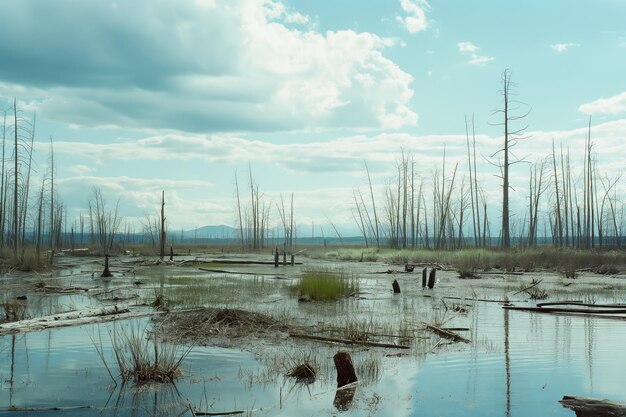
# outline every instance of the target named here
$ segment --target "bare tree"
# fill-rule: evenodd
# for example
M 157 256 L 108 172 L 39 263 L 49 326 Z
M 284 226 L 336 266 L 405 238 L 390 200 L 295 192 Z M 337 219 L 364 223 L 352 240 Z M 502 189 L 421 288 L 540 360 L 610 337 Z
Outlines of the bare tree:
M 501 246 L 506 249 L 510 248 L 510 212 L 509 193 L 510 185 L 509 170 L 510 166 L 522 160 L 515 157 L 511 150 L 516 145 L 519 140 L 527 138 L 525 133 L 528 126 L 526 125 L 520 128 L 512 128 L 511 123 L 526 118 L 530 112 L 530 108 L 525 112 L 520 112 L 520 106 L 525 104 L 512 98 L 516 93 L 514 90 L 514 85 L 511 80 L 511 73 L 508 69 L 503 72 L 501 81 L 502 85 L 500 92 L 503 102 L 503 107 L 494 111 L 491 115 L 501 114 L 503 122 L 494 124 L 504 128 L 503 146 L 494 153 L 492 157 L 497 155 L 502 158 L 498 163 L 501 171 L 502 185 L 502 224 L 501 229 L 502 237 Z

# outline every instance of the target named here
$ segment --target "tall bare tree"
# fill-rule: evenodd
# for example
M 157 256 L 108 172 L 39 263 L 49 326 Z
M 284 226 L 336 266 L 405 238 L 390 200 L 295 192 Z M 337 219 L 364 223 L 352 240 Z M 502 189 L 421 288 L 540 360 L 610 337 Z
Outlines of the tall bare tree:
M 523 119 L 528 116 L 530 112 L 530 108 L 526 111 L 521 111 L 521 106 L 526 104 L 512 98 L 517 93 L 514 89 L 515 85 L 511 80 L 511 71 L 507 69 L 502 73 L 501 80 L 502 88 L 499 93 L 502 95 L 502 108 L 495 110 L 491 115 L 500 114 L 502 117 L 502 122 L 494 124 L 498 126 L 503 126 L 504 134 L 502 147 L 495 152 L 492 157 L 498 155 L 499 159 L 498 165 L 501 171 L 502 185 L 502 218 L 501 229 L 502 237 L 501 246 L 506 249 L 510 248 L 510 204 L 509 197 L 510 183 L 509 170 L 512 165 L 521 161 L 512 154 L 511 149 L 517 144 L 519 140 L 527 138 L 526 134 L 527 124 L 520 128 L 514 127 L 511 124 Z

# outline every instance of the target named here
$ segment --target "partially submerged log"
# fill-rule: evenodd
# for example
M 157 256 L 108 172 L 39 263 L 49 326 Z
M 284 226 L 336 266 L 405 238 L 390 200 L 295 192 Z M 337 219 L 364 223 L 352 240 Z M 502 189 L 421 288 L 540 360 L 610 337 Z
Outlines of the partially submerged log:
M 357 378 L 350 354 L 346 351 L 339 351 L 334 355 L 333 359 L 337 372 L 337 387 L 339 388 L 357 381 Z
M 0 336 L 8 334 L 12 334 L 44 330 L 52 328 L 75 326 L 117 320 L 142 317 L 160 314 L 160 312 L 148 311 L 131 311 L 126 305 L 115 305 L 96 308 L 74 311 L 47 316 L 37 318 L 2 324 L 0 326 Z
M 547 307 L 532 307 L 510 306 L 505 306 L 502 307 L 509 310 L 525 311 L 543 313 L 557 313 L 580 314 L 591 314 L 595 315 L 614 314 L 626 314 L 626 307 L 617 308 L 609 306 L 598 307 L 594 308 L 569 308 Z
M 577 417 L 626 417 L 626 405 L 603 399 L 597 399 L 572 396 L 564 396 L 562 400 L 559 401 L 564 407 L 572 410 L 575 412 Z
M 435 333 L 441 337 L 457 342 L 472 343 L 469 339 L 463 337 L 453 332 L 439 327 L 424 323 L 427 329 Z
M 56 407 L 58 406 L 50 407 L 15 407 L 15 406 L 0 408 L 0 412 L 13 412 L 36 411 L 65 411 L 81 409 L 91 409 L 95 406 L 87 405 L 82 406 L 76 406 Z
M 290 337 L 297 338 L 312 340 L 323 341 L 321 342 L 339 343 L 351 345 L 359 345 L 377 347 L 391 348 L 402 349 L 410 349 L 410 346 L 406 345 L 400 345 L 389 343 L 384 343 L 361 340 L 344 339 L 340 338 L 312 335 L 300 333 L 290 333 Z
M 392 282 L 392 286 L 394 294 L 402 293 L 401 292 L 400 287 L 398 282 L 396 281 L 398 280 L 395 280 Z

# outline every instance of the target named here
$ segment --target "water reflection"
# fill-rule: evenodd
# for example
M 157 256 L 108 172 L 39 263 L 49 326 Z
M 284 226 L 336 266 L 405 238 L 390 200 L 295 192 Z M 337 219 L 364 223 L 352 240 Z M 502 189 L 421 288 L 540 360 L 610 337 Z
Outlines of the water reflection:
M 174 385 L 114 386 L 88 336 L 102 330 L 105 336 L 101 340 L 109 365 L 115 364 L 106 335 L 109 327 L 91 326 L 0 337 L 1 404 L 32 407 L 90 405 L 98 408 L 92 413 L 107 416 L 191 415 L 189 403 L 197 410 L 214 411 L 257 409 L 253 415 L 289 416 L 334 415 L 339 411 L 351 416 L 372 415 L 368 402 L 377 397 L 375 415 L 414 416 L 573 416 L 573 412 L 560 406 L 556 401 L 566 395 L 579 395 L 625 401 L 626 364 L 619 359 L 625 339 L 622 322 L 590 318 L 553 316 L 503 310 L 496 304 L 474 303 L 467 316 L 454 317 L 447 325 L 471 328 L 472 345 L 441 345 L 425 357 L 414 350 L 407 356 L 397 356 L 380 349 L 350 348 L 359 383 L 358 388 L 336 390 L 332 356 L 339 348 L 314 342 L 293 344 L 288 339 L 277 341 L 275 345 L 259 342 L 251 354 L 236 349 L 198 348 L 183 363 L 184 376 Z M 394 301 L 374 303 L 350 301 L 350 307 L 337 305 L 315 316 L 310 320 L 326 320 L 346 308 L 376 318 L 380 309 L 389 307 L 394 314 L 402 315 L 404 324 L 412 323 L 407 316 L 432 307 L 436 303 L 403 296 Z M 308 386 L 298 385 L 285 376 L 293 361 L 308 356 L 317 364 L 318 378 Z M 428 343 L 432 348 L 438 339 L 428 333 L 416 333 L 420 338 L 413 343 Z M 314 312 L 314 306 L 303 305 L 299 309 Z M 115 326 L 132 326 L 129 321 Z

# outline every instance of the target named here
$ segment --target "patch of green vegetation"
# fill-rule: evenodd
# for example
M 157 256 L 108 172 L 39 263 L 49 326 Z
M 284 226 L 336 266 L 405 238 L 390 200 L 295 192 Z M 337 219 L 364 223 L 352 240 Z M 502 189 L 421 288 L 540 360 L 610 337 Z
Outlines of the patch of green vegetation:
M 304 272 L 302 277 L 296 287 L 299 295 L 301 299 L 317 301 L 334 301 L 351 295 L 359 291 L 359 287 L 356 278 L 340 270 L 318 268 L 309 270 Z

